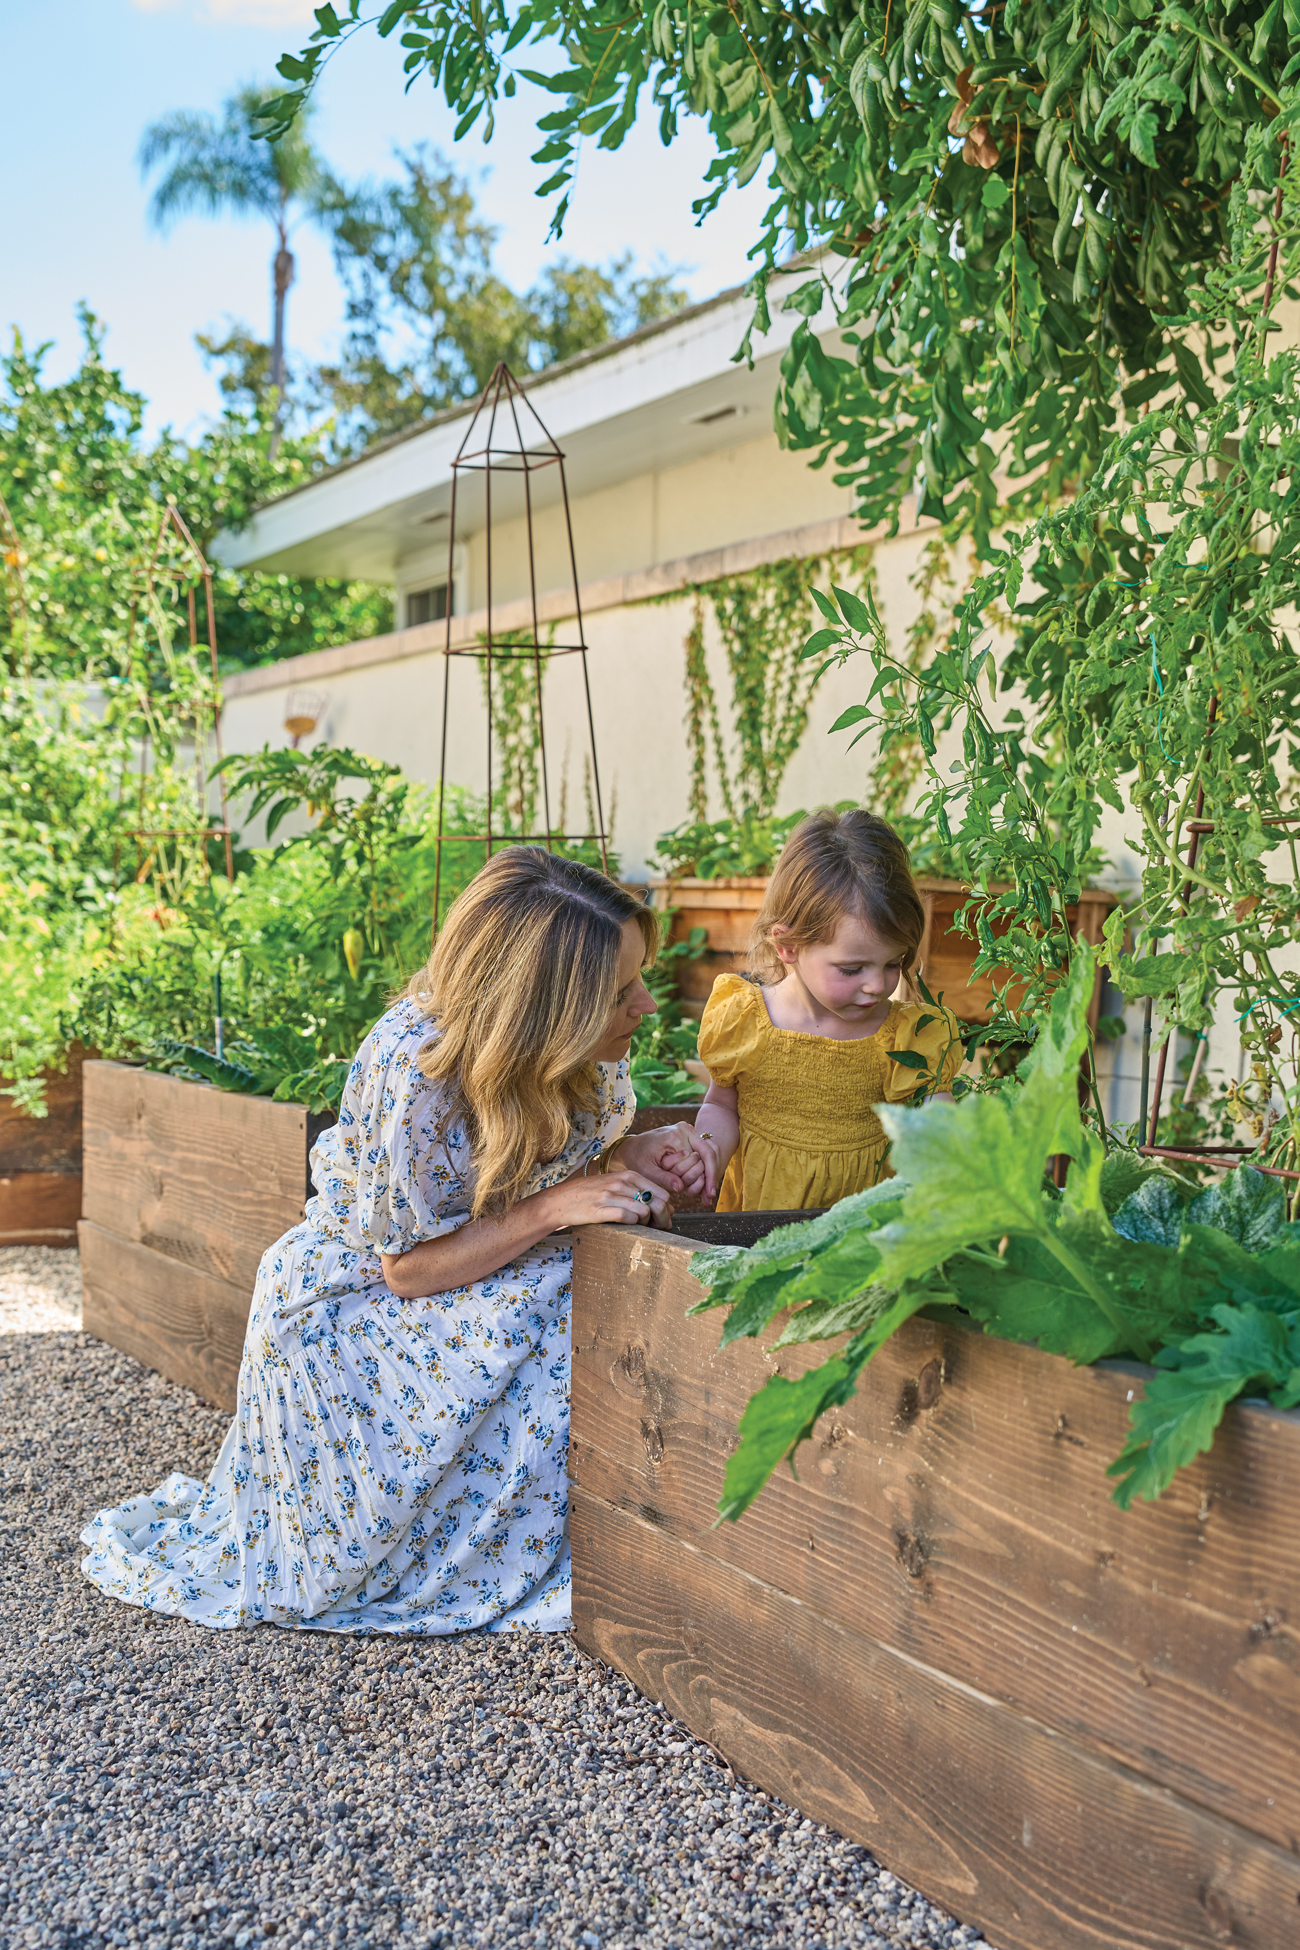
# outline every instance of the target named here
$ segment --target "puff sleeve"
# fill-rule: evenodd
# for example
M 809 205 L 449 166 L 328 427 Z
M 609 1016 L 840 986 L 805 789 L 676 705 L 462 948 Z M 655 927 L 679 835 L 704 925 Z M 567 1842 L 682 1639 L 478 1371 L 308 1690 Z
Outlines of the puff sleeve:
M 940 1005 L 909 1005 L 901 1010 L 895 1022 L 892 1051 L 924 1058 L 924 1066 L 911 1062 L 890 1061 L 884 1102 L 895 1103 L 905 1102 L 923 1085 L 929 1093 L 948 1090 L 964 1057 L 960 1023 L 953 1013 Z
M 320 1138 L 312 1156 L 313 1177 L 320 1195 L 315 1217 L 357 1249 L 401 1255 L 423 1241 L 455 1230 L 469 1218 L 469 1147 L 462 1128 L 448 1119 L 446 1090 L 429 1082 L 415 1060 L 430 1031 L 428 1022 L 395 1010 L 377 1024 L 360 1048 L 348 1074 L 337 1124 Z
M 713 1082 L 723 1087 L 731 1087 L 745 1070 L 752 1067 L 769 1024 L 762 998 L 757 986 L 736 974 L 723 974 L 716 979 L 701 1022 L 698 1043 L 700 1061 L 706 1066 Z

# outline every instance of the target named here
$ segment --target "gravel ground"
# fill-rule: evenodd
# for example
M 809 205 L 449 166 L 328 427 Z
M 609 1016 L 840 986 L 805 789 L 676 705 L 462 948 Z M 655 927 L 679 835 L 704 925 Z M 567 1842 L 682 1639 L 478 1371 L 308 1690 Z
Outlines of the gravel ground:
M 703 1944 L 833 1947 L 983 1943 L 874 1864 L 867 1852 L 732 1777 L 705 1746 L 561 1635 L 402 1641 L 291 1634 L 271 1627 L 222 1635 L 113 1604 L 80 1578 L 78 1532 L 89 1513 L 182 1467 L 201 1476 L 225 1429 L 222 1414 L 80 1331 L 76 1255 L 39 1249 L 0 1249 L 0 1623 L 6 1704 L 0 1740 L 0 1944 L 77 1946 L 343 1946 L 587 1946 L 600 1950 Z

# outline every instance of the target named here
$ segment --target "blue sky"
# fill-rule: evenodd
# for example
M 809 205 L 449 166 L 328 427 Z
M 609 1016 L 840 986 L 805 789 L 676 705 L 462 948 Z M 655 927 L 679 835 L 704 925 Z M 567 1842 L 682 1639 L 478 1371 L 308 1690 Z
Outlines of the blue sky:
M 133 160 L 144 125 L 174 107 L 217 109 L 225 93 L 244 79 L 270 78 L 280 52 L 300 45 L 312 23 L 306 0 L 60 0 L 50 6 L 3 0 L 6 56 L 0 80 L 0 179 L 6 186 L 5 239 L 0 264 L 0 331 L 19 326 L 28 342 L 55 341 L 45 370 L 56 378 L 76 361 L 76 302 L 84 298 L 109 326 L 107 353 L 150 402 L 150 425 L 191 428 L 216 409 L 216 386 L 193 343 L 194 334 L 235 316 L 268 333 L 271 232 L 259 223 L 187 219 L 162 238 L 146 222 L 147 191 Z M 453 119 L 425 82 L 404 97 L 399 48 L 366 32 L 328 69 L 313 137 L 336 171 L 350 178 L 389 171 L 393 149 L 427 138 L 475 180 L 482 213 L 500 229 L 497 267 L 517 287 L 529 284 L 558 247 L 545 244 L 550 205 L 534 195 L 546 172 L 528 159 L 538 143 L 531 120 L 552 102 L 527 84 L 504 110 L 489 147 L 474 132 L 453 150 Z M 585 152 L 563 244 L 567 254 L 601 262 L 630 247 L 646 266 L 662 259 L 684 268 L 683 282 L 697 299 L 741 279 L 767 193 L 755 182 L 698 229 L 689 210 L 712 152 L 703 128 L 691 127 L 666 151 L 648 115 L 617 154 Z M 337 347 L 343 311 L 326 246 L 307 226 L 294 239 L 299 271 L 288 309 L 290 348 L 317 358 Z M 519 49 L 524 66 L 551 65 Z

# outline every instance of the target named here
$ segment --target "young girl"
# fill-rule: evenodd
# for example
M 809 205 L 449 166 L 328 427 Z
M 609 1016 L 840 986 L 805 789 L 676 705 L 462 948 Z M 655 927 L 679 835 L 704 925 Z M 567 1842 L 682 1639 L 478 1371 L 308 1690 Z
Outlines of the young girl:
M 826 808 L 810 815 L 795 830 L 777 863 L 750 941 L 757 980 L 733 973 L 717 978 L 701 1024 L 698 1052 L 713 1081 L 694 1123 L 697 1139 L 717 1153 L 713 1183 L 726 1167 L 717 1210 L 824 1208 L 889 1176 L 888 1142 L 874 1106 L 947 1089 L 963 1056 L 958 1020 L 943 1007 L 891 1000 L 901 978 L 911 973 L 922 941 L 925 919 L 904 843 L 885 821 L 860 809 L 840 814 Z

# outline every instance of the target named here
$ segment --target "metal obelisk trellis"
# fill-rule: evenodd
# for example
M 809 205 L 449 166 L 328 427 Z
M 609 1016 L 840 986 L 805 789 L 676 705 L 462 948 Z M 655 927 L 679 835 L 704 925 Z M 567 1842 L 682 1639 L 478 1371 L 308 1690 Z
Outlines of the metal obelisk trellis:
M 447 581 L 443 711 L 439 781 L 433 924 L 438 925 L 444 839 L 484 845 L 487 860 L 496 845 L 522 842 L 543 844 L 549 849 L 587 842 L 598 845 L 603 868 L 608 858 L 582 613 L 563 454 L 505 363 L 499 362 L 481 395 L 453 463 Z M 511 833 L 493 830 L 494 661 L 531 661 L 534 668 L 540 776 L 544 831 Z M 581 659 L 596 830 L 584 833 L 557 833 L 552 826 L 542 692 L 544 659 L 573 654 Z M 444 834 L 451 666 L 456 656 L 485 661 L 487 702 L 487 783 L 485 832 Z M 575 641 L 541 642 L 533 528 L 532 474 L 547 466 L 557 468 L 572 589 Z M 528 559 L 528 603 L 532 630 L 498 630 L 494 609 L 493 494 L 494 476 L 522 475 Z M 485 486 L 485 625 L 476 639 L 453 647 L 453 583 L 458 487 L 463 473 L 483 473 Z M 524 437 L 529 421 L 536 430 L 536 439 Z

